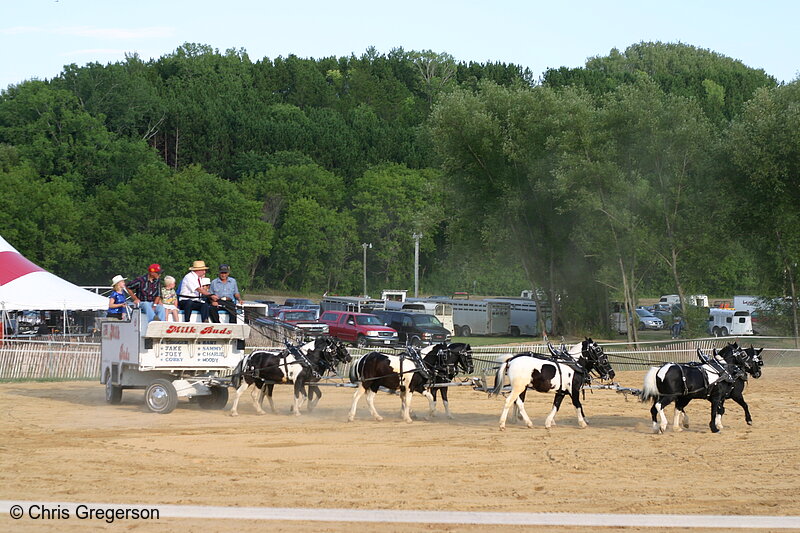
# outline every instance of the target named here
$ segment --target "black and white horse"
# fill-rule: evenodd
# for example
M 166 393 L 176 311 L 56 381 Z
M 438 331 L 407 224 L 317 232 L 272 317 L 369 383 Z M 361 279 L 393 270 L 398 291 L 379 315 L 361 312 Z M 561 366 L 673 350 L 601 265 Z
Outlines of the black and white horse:
M 500 419 L 500 429 L 504 430 L 510 406 L 515 403 L 528 428 L 534 425 L 524 409 L 525 391 L 529 387 L 539 392 L 554 392 L 555 396 L 552 409 L 545 421 L 545 427 L 550 428 L 554 423 L 554 419 L 564 397 L 569 394 L 577 414 L 579 427 L 587 426 L 580 398 L 580 392 L 584 384 L 588 382 L 591 372 L 595 372 L 603 379 L 612 379 L 615 374 L 602 348 L 589 338 L 572 346 L 569 350 L 557 351 L 549 345 L 552 356 L 533 353 L 525 353 L 505 356 L 499 359 L 500 366 L 497 371 L 494 390 L 490 391 L 490 396 L 497 395 L 503 390 L 505 376 L 507 373 L 512 390 L 506 399 Z
M 746 373 L 734 382 L 734 386 L 729 397 L 742 407 L 744 411 L 746 423 L 752 426 L 752 418 L 750 414 L 749 407 L 743 397 L 743 393 L 747 385 L 748 375 L 756 379 L 760 378 L 762 373 L 761 369 L 764 363 L 761 354 L 763 348 L 757 350 L 752 346 L 743 350 L 744 354 L 739 354 L 742 358 L 741 362 Z M 725 412 L 724 404 L 725 398 L 719 408 L 718 428 L 723 429 L 722 418 Z M 732 348 L 741 350 L 735 342 Z M 685 422 L 684 427 L 688 427 L 688 417 Z
M 748 374 L 756 378 L 760 377 L 763 361 L 760 356 L 761 350 L 750 349 L 742 351 L 736 343 L 728 345 L 718 352 L 714 350 L 712 357 L 705 356 L 698 348 L 700 362 L 684 363 L 666 363 L 658 367 L 651 367 L 645 376 L 641 398 L 642 402 L 652 399 L 651 414 L 654 433 L 662 433 L 666 430 L 668 423 L 664 408 L 675 400 L 676 406 L 673 424 L 674 431 L 682 431 L 681 426 L 688 427 L 688 418 L 684 409 L 692 399 L 707 399 L 711 404 L 711 419 L 709 425 L 711 431 L 715 433 L 722 429 L 721 418 L 724 411 L 724 402 L 726 398 L 732 398 L 743 407 L 748 425 L 752 422 L 748 408 L 743 396 Z
M 438 344 L 422 350 L 423 360 L 432 376 L 433 385 L 450 383 L 458 373 L 471 374 L 474 370 L 471 347 L 468 343 L 451 343 L 449 344 Z M 448 395 L 448 387 L 441 387 L 431 386 L 431 392 L 433 400 L 429 416 L 434 417 L 436 413 L 437 391 L 441 390 L 442 402 L 447 418 L 453 418 L 449 408 Z
M 372 352 L 362 357 L 351 368 L 350 376 L 351 382 L 358 384 L 347 421 L 354 421 L 358 402 L 362 396 L 366 394 L 366 400 L 372 416 L 379 421 L 383 419 L 374 407 L 374 398 L 381 387 L 394 391 L 400 390 L 402 418 L 407 422 L 412 422 L 410 405 L 413 392 L 422 394 L 429 400 L 430 416 L 434 415 L 436 410 L 435 399 L 430 390 L 433 383 L 449 383 L 460 369 L 466 372 L 473 372 L 471 346 L 461 343 L 431 345 L 417 352 L 415 347 L 407 347 L 405 353 L 391 354 Z M 444 389 L 442 395 L 447 416 L 452 418 Z
M 246 358 L 237 366 L 232 379 L 232 385 L 236 390 L 230 416 L 238 416 L 237 406 L 240 397 L 250 386 L 254 387 L 251 394 L 257 414 L 265 414 L 262 408 L 264 396 L 268 396 L 271 412 L 275 412 L 272 395 L 275 383 L 292 383 L 294 387 L 294 403 L 291 410 L 298 417 L 303 403 L 308 399 L 308 411 L 313 410 L 322 395 L 320 388 L 315 385 L 328 370 L 334 370 L 336 363 L 347 363 L 352 360 L 346 348 L 339 340 L 332 337 L 322 336 L 300 347 L 290 347 L 280 352 L 256 351 Z

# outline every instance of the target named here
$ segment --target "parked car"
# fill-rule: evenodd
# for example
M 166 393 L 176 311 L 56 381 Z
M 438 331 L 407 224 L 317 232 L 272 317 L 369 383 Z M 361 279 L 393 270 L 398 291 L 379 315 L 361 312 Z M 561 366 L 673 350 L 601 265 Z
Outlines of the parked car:
M 651 313 L 662 320 L 665 325 L 672 324 L 675 317 L 684 315 L 682 314 L 680 306 L 672 304 L 663 304 L 659 303 L 652 306 Z
M 436 316 L 428 314 L 389 310 L 376 310 L 372 313 L 382 320 L 384 324 L 393 328 L 398 332 L 400 343 L 418 346 L 448 342 L 450 338 L 450 333 Z
M 279 320 L 293 325 L 302 329 L 307 337 L 314 337 L 329 334 L 329 325 L 318 321 L 314 310 L 308 309 L 293 309 L 281 308 L 275 317 Z
M 647 329 L 659 330 L 664 328 L 664 321 L 649 311 L 643 308 L 638 308 L 635 310 L 638 320 L 638 329 L 642 330 Z
M 316 303 L 310 299 L 304 298 L 286 298 L 282 308 L 301 309 L 309 309 L 315 311 L 315 318 L 319 318 L 321 311 L 320 305 Z
M 329 334 L 343 341 L 352 343 L 359 347 L 395 345 L 399 343 L 399 335 L 395 329 L 385 326 L 379 318 L 372 314 L 343 311 L 325 311 L 318 321 L 329 325 Z

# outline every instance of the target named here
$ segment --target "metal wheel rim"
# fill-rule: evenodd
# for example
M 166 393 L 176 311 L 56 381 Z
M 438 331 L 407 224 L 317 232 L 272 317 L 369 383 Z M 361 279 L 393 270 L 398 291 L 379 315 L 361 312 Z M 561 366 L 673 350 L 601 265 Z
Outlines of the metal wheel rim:
M 147 395 L 147 402 L 149 407 L 154 411 L 162 411 L 169 403 L 169 394 L 165 387 L 161 385 L 155 385 L 150 388 Z

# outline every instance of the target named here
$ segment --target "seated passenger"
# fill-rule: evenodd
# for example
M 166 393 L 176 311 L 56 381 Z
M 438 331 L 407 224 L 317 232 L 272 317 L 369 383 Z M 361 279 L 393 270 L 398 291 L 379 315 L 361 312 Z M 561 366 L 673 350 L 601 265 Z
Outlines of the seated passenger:
M 109 297 L 109 305 L 106 317 L 121 320 L 126 318 L 127 308 L 124 276 L 118 275 L 112 279 L 112 291 Z
M 181 283 L 180 295 L 178 295 L 179 308 L 184 312 L 184 322 L 190 322 L 192 311 L 198 310 L 200 314 L 201 322 L 205 322 L 211 318 L 212 322 L 219 322 L 218 316 L 215 312 L 216 317 L 210 317 L 210 305 L 207 299 L 210 295 L 208 288 L 202 286 L 201 281 L 204 278 L 207 268 L 204 261 L 194 261 L 193 266 L 189 268 L 189 272 L 185 275 Z
M 164 277 L 164 285 L 161 289 L 161 297 L 167 319 L 171 318 L 174 323 L 180 321 L 177 303 L 177 296 L 175 288 L 175 278 L 169 275 Z

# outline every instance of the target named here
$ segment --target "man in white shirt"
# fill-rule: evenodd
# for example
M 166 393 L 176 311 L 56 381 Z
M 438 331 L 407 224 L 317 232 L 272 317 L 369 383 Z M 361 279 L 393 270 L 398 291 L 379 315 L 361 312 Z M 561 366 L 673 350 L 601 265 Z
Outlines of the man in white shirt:
M 219 322 L 218 313 L 214 313 L 215 316 L 210 316 L 210 305 L 208 299 L 210 295 L 208 288 L 202 286 L 201 281 L 205 276 L 208 269 L 203 261 L 194 261 L 192 266 L 182 280 L 179 296 L 179 307 L 183 312 L 185 322 L 190 322 L 192 311 L 198 310 L 201 318 L 201 322 L 206 322 L 210 317 L 212 322 Z

